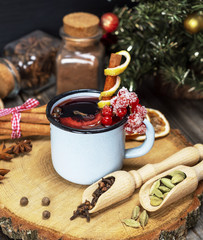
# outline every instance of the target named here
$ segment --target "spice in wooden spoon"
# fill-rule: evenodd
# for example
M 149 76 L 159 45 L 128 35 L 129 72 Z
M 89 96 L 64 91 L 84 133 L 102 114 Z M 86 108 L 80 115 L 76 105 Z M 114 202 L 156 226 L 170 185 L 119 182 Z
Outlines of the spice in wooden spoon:
M 111 173 L 105 177 L 113 176 L 116 180 L 109 190 L 101 195 L 93 208 L 89 210 L 89 213 L 93 213 L 129 198 L 134 192 L 136 188 L 139 188 L 142 184 L 160 173 L 179 165 L 183 164 L 191 166 L 203 159 L 203 144 L 196 144 L 196 145 L 184 148 L 171 156 L 167 158 L 163 161 L 159 163 L 152 164 L 148 164 L 137 170 L 131 170 L 130 172 L 122 171 L 122 170 Z M 99 181 L 89 186 L 83 193 L 82 200 L 83 203 L 86 199 L 91 202 L 92 197 L 92 193 L 94 192 L 97 187 Z
M 182 165 L 176 167 L 160 174 L 146 182 L 141 188 L 139 194 L 139 199 L 141 204 L 143 208 L 150 212 L 153 212 L 165 207 L 174 202 L 175 202 L 191 193 L 196 190 L 199 181 L 203 179 L 203 161 L 201 161 L 201 162 L 193 167 L 190 167 Z M 176 170 L 183 172 L 186 176 L 186 178 L 182 181 L 173 187 L 163 200 L 160 204 L 156 204 L 159 206 L 152 206 L 150 199 L 150 190 L 152 186 L 158 179 L 162 179 L 171 174 L 171 172 L 175 171 Z

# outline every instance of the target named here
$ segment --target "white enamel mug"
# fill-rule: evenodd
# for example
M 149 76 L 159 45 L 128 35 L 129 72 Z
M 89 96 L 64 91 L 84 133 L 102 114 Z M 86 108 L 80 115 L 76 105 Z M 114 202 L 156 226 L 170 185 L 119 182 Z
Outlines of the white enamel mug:
M 154 129 L 150 122 L 145 119 L 144 123 L 146 126 L 146 139 L 140 146 L 130 149 L 125 149 L 125 137 L 124 126 L 127 120 L 126 116 L 119 122 L 107 128 L 82 130 L 64 126 L 54 120 L 51 114 L 54 108 L 65 101 L 75 98 L 82 97 L 82 98 L 99 97 L 100 92 L 95 90 L 85 89 L 63 93 L 55 97 L 48 103 L 46 111 L 47 117 L 50 122 L 51 134 L 51 152 L 53 165 L 57 173 L 65 179 L 71 182 L 84 185 L 88 185 L 93 183 L 99 179 L 112 172 L 122 168 L 124 158 L 135 158 L 146 154 L 152 148 L 154 141 Z

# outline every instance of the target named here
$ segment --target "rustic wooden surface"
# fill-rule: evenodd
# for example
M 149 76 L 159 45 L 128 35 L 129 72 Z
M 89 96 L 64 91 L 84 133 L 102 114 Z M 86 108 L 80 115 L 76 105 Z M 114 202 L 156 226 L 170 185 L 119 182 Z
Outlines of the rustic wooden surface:
M 33 149 L 32 152 L 24 156 L 15 158 L 10 162 L 1 162 L 2 168 L 11 169 L 3 183 L 0 187 L 1 196 L 0 207 L 0 215 L 7 218 L 11 217 L 13 229 L 20 229 L 17 234 L 23 238 L 27 238 L 26 230 L 36 230 L 38 234 L 38 238 L 31 238 L 31 240 L 39 239 L 56 240 L 61 238 L 65 240 L 72 239 L 120 239 L 131 239 L 154 240 L 163 235 L 170 236 L 170 231 L 173 230 L 177 233 L 173 237 L 184 237 L 186 232 L 186 224 L 192 219 L 187 219 L 187 214 L 192 213 L 199 207 L 200 203 L 197 199 L 196 194 L 192 193 L 161 210 L 150 214 L 149 224 L 144 228 L 135 229 L 124 226 L 121 222 L 122 219 L 130 217 L 134 206 L 139 204 L 139 189 L 136 190 L 132 197 L 121 203 L 107 209 L 98 214 L 93 215 L 90 223 L 86 223 L 86 219 L 78 218 L 73 221 L 68 220 L 72 215 L 73 211 L 81 202 L 81 197 L 86 186 L 71 183 L 65 180 L 57 174 L 53 167 L 51 160 L 51 153 L 49 137 L 32 138 Z M 152 150 L 144 156 L 137 159 L 125 159 L 124 163 L 123 170 L 127 170 L 137 169 L 148 163 L 156 163 L 161 161 L 181 149 L 189 145 L 178 131 L 173 130 L 166 138 L 156 140 Z M 18 204 L 22 196 L 28 197 L 29 203 L 26 207 L 22 207 Z M 40 205 L 42 197 L 49 197 L 51 201 L 50 205 L 46 207 Z M 48 209 L 51 213 L 50 219 L 46 220 L 42 220 L 42 212 Z M 127 148 L 140 145 L 139 142 L 131 141 L 126 143 Z M 12 230 L 8 232 L 8 228 L 4 221 L 3 228 L 8 234 L 14 238 L 15 234 Z M 203 193 L 203 181 L 198 188 L 199 193 Z M 111 226 L 107 231 L 103 231 L 107 226 Z
M 150 82 L 146 82 L 138 93 L 141 103 L 148 107 L 154 108 L 159 110 L 165 115 L 169 122 L 172 128 L 179 129 L 189 142 L 193 144 L 198 143 L 203 143 L 203 136 L 202 132 L 203 126 L 203 110 L 202 112 L 203 101 L 183 100 L 174 100 L 167 98 L 158 95 Z M 193 239 L 198 240 L 203 239 L 203 232 L 202 228 L 203 220 L 203 212 L 201 208 L 201 217 L 197 223 L 198 224 L 189 231 L 187 236 L 187 240 L 191 240 Z M 53 97 L 55 93 L 54 87 L 53 87 L 41 93 L 34 97 L 39 100 L 41 104 L 48 103 L 49 99 Z M 10 99 L 4 100 L 5 107 L 11 107 L 20 104 L 28 98 L 31 97 L 24 94 L 20 94 L 19 96 L 14 99 L 8 100 Z M 0 239 L 7 240 L 8 238 L 2 235 Z

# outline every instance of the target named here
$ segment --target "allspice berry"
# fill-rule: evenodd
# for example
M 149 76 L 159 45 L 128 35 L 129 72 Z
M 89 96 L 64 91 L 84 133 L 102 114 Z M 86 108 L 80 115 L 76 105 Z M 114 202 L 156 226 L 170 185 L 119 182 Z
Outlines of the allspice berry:
M 45 210 L 44 212 L 43 210 L 42 217 L 44 219 L 49 219 L 51 215 L 51 213 L 49 211 Z
M 20 200 L 20 205 L 23 206 L 24 206 L 28 205 L 28 201 L 29 202 L 27 197 L 22 197 Z
M 50 203 L 50 199 L 48 197 L 44 197 L 42 200 L 42 206 L 48 206 Z

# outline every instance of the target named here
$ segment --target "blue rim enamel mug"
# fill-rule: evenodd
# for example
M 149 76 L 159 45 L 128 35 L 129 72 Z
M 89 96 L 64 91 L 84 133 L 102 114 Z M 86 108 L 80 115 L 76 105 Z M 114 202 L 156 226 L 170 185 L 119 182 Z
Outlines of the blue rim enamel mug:
M 50 124 L 51 150 L 52 162 L 57 173 L 65 179 L 71 182 L 84 185 L 88 185 L 93 183 L 111 172 L 121 169 L 123 165 L 123 158 L 136 158 L 144 155 L 149 152 L 153 145 L 154 141 L 154 129 L 150 122 L 145 118 L 144 123 L 146 126 L 146 139 L 140 146 L 129 149 L 125 149 L 125 135 L 124 126 L 127 120 L 126 116 L 119 122 L 109 127 L 98 129 L 90 129 L 86 130 L 82 129 L 77 129 L 62 125 L 59 122 L 55 121 L 51 114 L 54 108 L 60 104 L 70 99 L 81 97 L 84 98 L 99 97 L 100 93 L 98 90 L 85 89 L 66 92 L 54 97 L 47 105 L 46 114 Z

